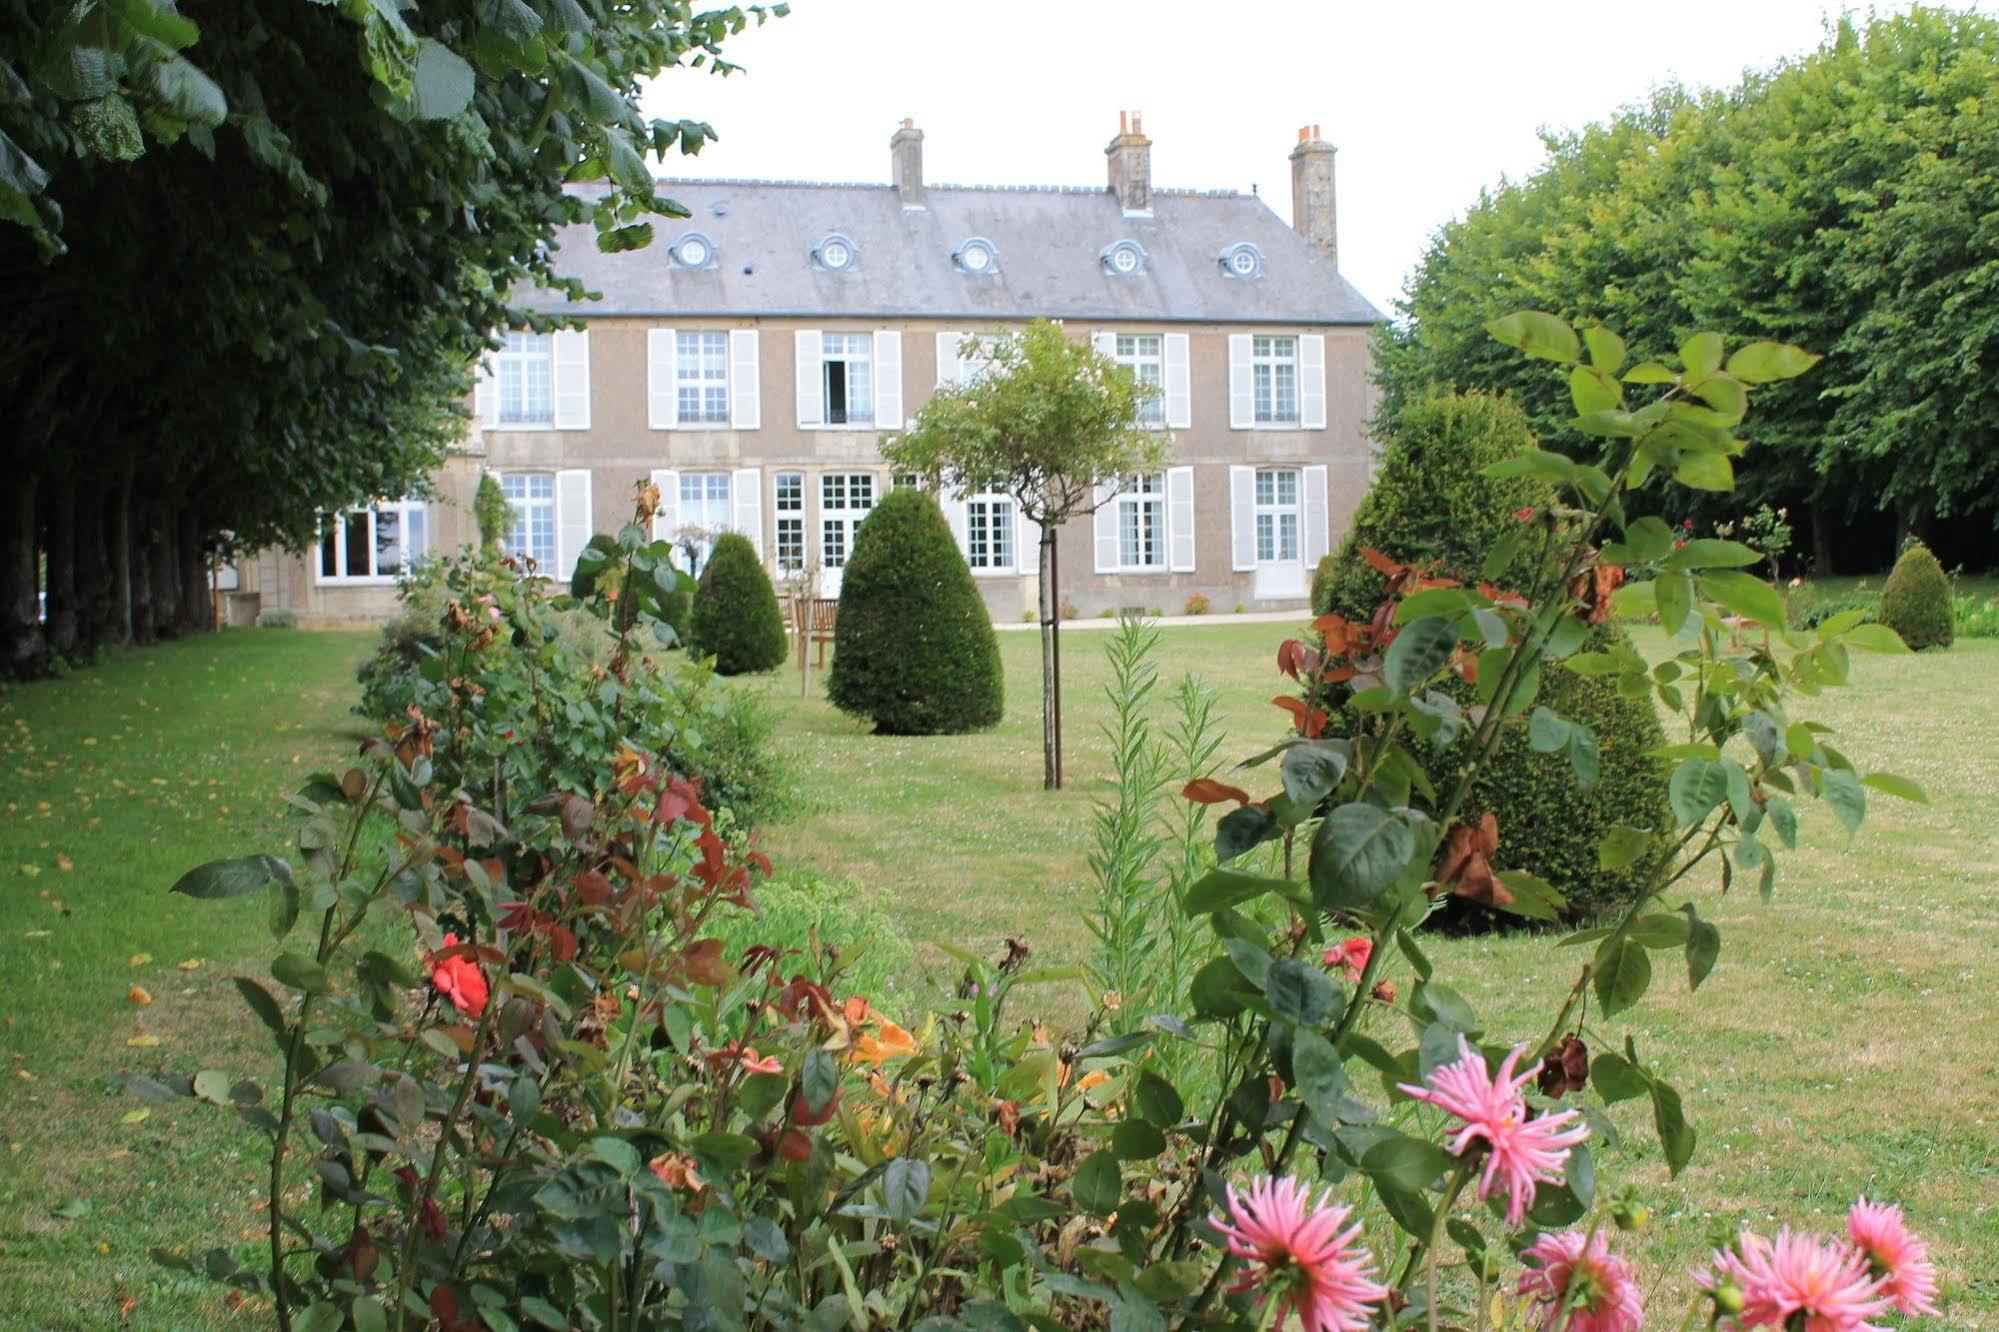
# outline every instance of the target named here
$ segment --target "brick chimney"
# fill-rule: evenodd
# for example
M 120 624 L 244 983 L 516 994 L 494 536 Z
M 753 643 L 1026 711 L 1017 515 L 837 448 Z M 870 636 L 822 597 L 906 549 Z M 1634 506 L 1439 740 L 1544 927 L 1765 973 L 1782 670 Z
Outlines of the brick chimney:
M 1107 147 L 1109 187 L 1116 195 L 1124 213 L 1149 213 L 1151 209 L 1150 162 L 1150 140 L 1143 135 L 1139 112 L 1120 112 L 1120 132 Z
M 905 118 L 891 139 L 893 181 L 904 209 L 925 208 L 922 163 L 923 132 L 916 128 L 912 119 Z
M 1321 137 L 1318 125 L 1300 127 L 1298 142 L 1291 153 L 1293 227 L 1296 232 L 1329 261 L 1337 266 L 1337 218 L 1334 165 L 1336 149 Z

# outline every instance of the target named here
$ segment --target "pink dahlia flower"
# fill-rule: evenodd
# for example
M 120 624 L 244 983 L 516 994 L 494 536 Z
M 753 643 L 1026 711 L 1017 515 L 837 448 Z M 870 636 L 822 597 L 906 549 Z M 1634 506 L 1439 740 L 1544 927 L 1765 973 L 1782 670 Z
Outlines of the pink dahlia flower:
M 1717 1254 L 1713 1271 L 1698 1278 L 1708 1288 L 1727 1281 L 1741 1290 L 1742 1307 L 1736 1321 L 1741 1329 L 1771 1328 L 1789 1332 L 1886 1332 L 1880 1325 L 1868 1321 L 1889 1311 L 1892 1303 L 1882 1296 L 1883 1283 L 1870 1274 L 1865 1257 L 1851 1246 L 1796 1233 L 1782 1229 L 1774 1243 L 1752 1233 L 1743 1232 L 1732 1249 Z
M 1848 1218 L 1848 1235 L 1853 1245 L 1862 1253 L 1871 1274 L 1882 1281 L 1881 1294 L 1901 1312 L 1915 1317 L 1936 1315 L 1937 1271 L 1928 1257 L 1928 1244 L 1908 1231 L 1902 1210 L 1898 1205 L 1870 1203 L 1863 1197 L 1852 1209 Z
M 1291 1178 L 1264 1177 L 1244 1192 L 1228 1188 L 1228 1217 L 1216 1216 L 1212 1222 L 1226 1240 L 1228 1252 L 1249 1265 L 1235 1291 L 1261 1287 L 1278 1297 L 1277 1324 L 1295 1311 L 1306 1332 L 1366 1332 L 1371 1307 L 1386 1298 L 1388 1288 L 1375 1280 L 1374 1258 L 1361 1242 L 1361 1225 L 1346 1225 L 1351 1209 L 1319 1198 L 1308 1187 Z
M 1508 1053 L 1494 1077 L 1484 1057 L 1459 1035 L 1460 1059 L 1433 1071 L 1425 1086 L 1403 1085 L 1401 1091 L 1435 1105 L 1465 1121 L 1448 1145 L 1461 1158 L 1481 1141 L 1489 1153 L 1479 1184 L 1478 1197 L 1485 1200 L 1503 1186 L 1508 1193 L 1507 1224 L 1518 1225 L 1532 1201 L 1539 1183 L 1559 1183 L 1572 1148 L 1587 1138 L 1588 1128 L 1576 1122 L 1581 1112 L 1571 1109 L 1530 1119 L 1522 1091 L 1538 1074 L 1538 1065 L 1518 1074 L 1515 1069 L 1528 1050 L 1525 1044 Z
M 1607 1236 L 1571 1230 L 1544 1234 L 1521 1255 L 1531 1266 L 1519 1279 L 1517 1293 L 1531 1297 L 1537 1306 L 1539 1332 L 1639 1332 L 1643 1315 L 1642 1297 L 1629 1262 L 1611 1253 Z

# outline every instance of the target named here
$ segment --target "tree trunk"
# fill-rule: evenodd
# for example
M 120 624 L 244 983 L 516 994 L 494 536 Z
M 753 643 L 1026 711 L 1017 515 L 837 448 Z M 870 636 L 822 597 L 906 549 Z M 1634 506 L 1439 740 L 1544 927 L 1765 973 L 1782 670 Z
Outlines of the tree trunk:
M 1043 680 L 1044 789 L 1060 789 L 1062 784 L 1061 725 L 1059 650 L 1059 602 L 1057 586 L 1056 528 L 1045 524 L 1040 531 L 1039 565 L 1040 579 L 1039 597 Z
M 184 633 L 183 580 L 181 574 L 181 552 L 179 535 L 181 516 L 178 508 L 162 504 L 155 512 L 150 566 L 153 580 L 153 597 L 156 633 L 162 640 L 177 637 Z
M 204 549 L 200 521 L 193 508 L 183 508 L 178 529 L 179 567 L 181 586 L 181 625 L 184 633 L 207 632 L 215 625 L 215 596 L 210 577 L 210 562 Z
M 1834 573 L 1834 562 L 1830 524 L 1827 518 L 1823 483 L 1815 491 L 1810 501 L 1811 507 L 1812 574 L 1816 577 L 1828 577 Z
M 155 551 L 155 514 L 152 506 L 138 500 L 135 496 L 128 505 L 129 538 L 127 544 L 128 550 L 132 624 L 132 642 L 149 645 L 157 639 L 157 626 L 153 596 L 152 564 Z
M 72 546 L 74 557 L 74 578 L 78 609 L 78 658 L 86 658 L 115 636 L 117 615 L 113 599 L 113 576 L 109 548 L 108 496 L 103 489 L 86 479 L 79 483 L 74 493 Z
M 47 482 L 41 519 L 45 569 L 46 596 L 44 633 L 49 652 L 64 659 L 76 658 L 82 634 L 76 561 L 77 513 L 75 478 L 66 473 Z
M 7 503 L 5 520 L 0 522 L 0 675 L 23 678 L 39 674 L 47 668 L 47 652 L 41 623 L 36 508 L 38 473 L 24 472 L 13 477 L 12 497 Z
M 110 544 L 112 579 L 112 641 L 120 645 L 130 645 L 137 638 L 137 616 L 134 601 L 134 502 L 132 473 L 129 465 L 112 500 Z

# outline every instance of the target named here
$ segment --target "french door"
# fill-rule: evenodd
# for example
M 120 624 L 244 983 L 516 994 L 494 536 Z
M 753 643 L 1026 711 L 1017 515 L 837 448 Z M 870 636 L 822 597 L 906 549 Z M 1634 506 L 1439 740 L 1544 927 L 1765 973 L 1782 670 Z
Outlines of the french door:
M 830 472 L 821 475 L 819 549 L 821 597 L 839 596 L 843 569 L 851 553 L 855 529 L 876 504 L 876 477 L 869 472 Z

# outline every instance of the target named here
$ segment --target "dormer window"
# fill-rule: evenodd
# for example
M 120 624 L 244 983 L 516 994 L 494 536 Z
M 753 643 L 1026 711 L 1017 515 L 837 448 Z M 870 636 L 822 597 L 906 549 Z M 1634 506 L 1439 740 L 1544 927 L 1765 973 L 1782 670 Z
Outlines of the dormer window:
M 1100 257 L 1106 271 L 1115 276 L 1128 277 L 1143 273 L 1147 257 L 1145 251 L 1137 242 L 1130 240 L 1120 240 L 1105 250 Z
M 669 248 L 668 253 L 674 266 L 687 269 L 698 269 L 714 267 L 716 250 L 712 241 L 702 233 L 691 232 L 682 236 Z
M 997 271 L 997 254 L 992 244 L 983 238 L 973 237 L 962 243 L 952 256 L 954 263 L 960 271 L 973 276 L 989 276 Z
M 853 242 L 846 237 L 837 233 L 826 236 L 813 250 L 812 257 L 815 267 L 827 272 L 841 272 L 850 269 L 856 261 L 857 252 Z
M 1228 276 L 1247 280 L 1260 277 L 1263 262 L 1263 257 L 1257 247 L 1248 242 L 1240 242 L 1224 250 L 1218 258 Z

